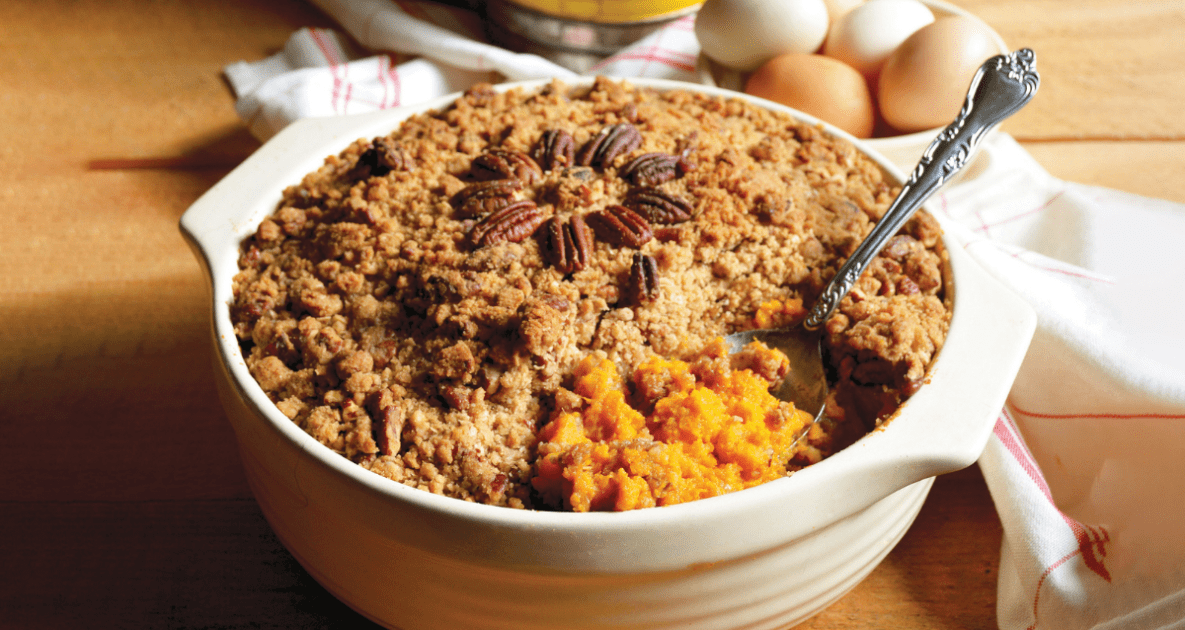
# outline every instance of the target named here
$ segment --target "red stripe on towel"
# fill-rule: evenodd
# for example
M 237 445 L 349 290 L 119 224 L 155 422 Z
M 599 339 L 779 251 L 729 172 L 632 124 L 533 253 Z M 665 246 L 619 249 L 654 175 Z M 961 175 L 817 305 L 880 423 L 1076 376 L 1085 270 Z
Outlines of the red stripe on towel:
M 1012 252 L 996 247 L 998 251 L 1015 259 L 1035 269 L 1065 275 L 1072 277 L 1108 284 L 1116 284 L 1115 281 L 1108 278 L 1092 274 L 1038 264 L 1032 261 L 1026 259 L 1020 254 Z M 964 250 L 969 250 L 972 245 L 981 244 L 991 244 L 995 246 L 991 239 L 985 239 L 970 241 L 963 245 Z
M 388 71 L 388 64 L 389 58 L 383 54 L 379 59 L 377 75 L 377 79 L 382 88 L 382 97 L 378 107 L 380 109 L 387 109 L 389 86 L 387 81 Z
M 1057 192 L 1044 203 L 1038 207 L 1018 214 L 983 226 L 982 230 L 986 233 L 989 228 L 993 228 L 1040 212 L 1048 208 L 1058 199 L 1065 194 L 1065 190 Z
M 1035 630 L 1037 626 L 1038 607 L 1041 588 L 1047 578 L 1052 572 L 1074 556 L 1079 554 L 1079 551 L 1074 551 L 1055 562 L 1045 570 L 1039 579 L 1034 593 L 1033 604 L 1033 616 L 1034 622 L 1025 630 Z
M 1002 418 L 998 420 L 994 432 L 1024 471 L 1042 492 L 1070 529 L 1078 544 L 1078 552 L 1082 554 L 1083 560 L 1087 567 L 1109 583 L 1110 575 L 1104 563 L 1106 555 L 1106 545 L 1109 541 L 1109 533 L 1102 527 L 1085 525 L 1061 512 L 1052 498 L 1052 493 L 1037 463 L 1019 437 L 1020 432 L 1006 407 L 1002 413 Z
M 326 60 L 330 65 L 330 69 L 333 80 L 333 87 L 331 95 L 331 107 L 335 113 L 342 113 L 339 109 L 338 103 L 341 93 L 342 79 L 339 73 L 340 58 L 334 45 L 328 41 L 323 32 L 318 29 L 310 29 L 311 37 Z
M 401 88 L 402 90 L 400 75 L 397 66 L 391 66 L 388 71 L 388 75 L 391 81 L 393 88 L 393 97 L 390 107 L 397 107 L 401 105 Z
M 1033 623 L 1025 630 L 1034 630 L 1038 625 L 1037 621 L 1041 588 L 1051 573 L 1075 556 L 1081 556 L 1086 567 L 1110 583 L 1110 575 L 1104 564 L 1106 553 L 1106 544 L 1109 540 L 1109 534 L 1103 527 L 1086 526 L 1061 512 L 1054 503 L 1050 489 L 1031 454 L 1019 438 L 1019 432 L 1007 409 L 1004 409 L 994 428 L 994 433 L 1008 452 L 1014 457 L 1020 467 L 1038 488 L 1062 518 L 1074 535 L 1078 548 L 1050 565 L 1044 570 L 1034 590 L 1033 603 Z
M 1044 495 L 1053 504 L 1051 492 L 1039 468 L 1022 442 L 1018 439 L 1015 427 L 1004 409 L 994 428 L 994 434 L 1000 439 L 1003 446 L 1015 459 L 1021 468 Z
M 1026 410 L 1018 407 L 1014 403 L 1009 403 L 1015 412 L 1025 416 L 1044 419 L 1179 419 L 1185 419 L 1185 415 L 1177 414 L 1142 413 L 1136 414 L 1102 413 L 1060 414 L 1043 413 Z
M 616 55 L 605 61 L 594 66 L 593 71 L 615 62 L 627 60 L 643 60 L 647 65 L 651 62 L 655 62 L 687 72 L 695 72 L 694 62 L 688 61 L 689 55 L 652 46 L 646 48 Z M 664 57 L 664 55 L 679 56 L 684 59 L 673 59 Z M 639 75 L 644 77 L 646 64 Z

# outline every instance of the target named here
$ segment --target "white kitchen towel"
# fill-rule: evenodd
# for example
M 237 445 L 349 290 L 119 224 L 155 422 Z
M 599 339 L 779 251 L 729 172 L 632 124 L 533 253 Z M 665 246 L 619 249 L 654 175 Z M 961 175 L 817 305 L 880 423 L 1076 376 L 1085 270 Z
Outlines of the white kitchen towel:
M 1157 628 L 1185 626 L 1185 361 L 1185 249 L 1179 245 L 1185 230 L 1185 205 L 1062 181 L 1051 176 L 1008 135 L 998 134 L 979 156 L 977 176 L 940 193 L 935 206 L 950 218 L 948 230 L 986 269 L 1024 297 L 1039 314 L 1038 330 L 980 463 L 1004 527 L 998 595 L 998 616 L 1000 628 Z
M 1185 205 L 1056 180 L 1005 133 L 990 137 L 965 176 L 938 195 L 931 206 L 946 218 L 947 230 L 981 265 L 1031 303 L 1040 317 L 1036 336 L 980 462 L 1004 528 L 998 595 L 998 625 L 1006 630 L 1185 627 L 1185 430 L 1185 247 Z M 572 76 L 570 72 L 538 57 L 516 54 L 483 43 L 480 28 L 464 10 L 423 2 L 376 0 L 314 0 L 374 56 L 358 59 L 344 39 L 329 30 L 301 29 L 282 52 L 268 59 L 228 66 L 225 73 L 235 92 L 238 112 L 259 138 L 266 139 L 298 117 L 348 114 L 417 103 L 465 88 L 476 81 Z M 691 16 L 674 22 L 595 67 L 593 73 L 627 77 L 656 77 L 695 81 L 698 48 Z
M 237 98 L 236 111 L 256 137 L 264 141 L 298 118 L 359 113 L 416 104 L 462 90 L 478 82 L 576 76 L 573 72 L 536 55 L 513 53 L 478 40 L 483 35 L 466 10 L 427 2 L 391 2 L 387 0 L 315 0 L 316 4 L 340 22 L 357 42 L 380 54 L 354 49 L 347 39 L 329 29 L 303 28 L 291 35 L 283 50 L 263 60 L 231 63 L 223 71 Z M 592 73 L 614 76 L 659 78 L 694 81 L 699 47 L 693 31 L 694 15 L 677 20 L 593 67 Z

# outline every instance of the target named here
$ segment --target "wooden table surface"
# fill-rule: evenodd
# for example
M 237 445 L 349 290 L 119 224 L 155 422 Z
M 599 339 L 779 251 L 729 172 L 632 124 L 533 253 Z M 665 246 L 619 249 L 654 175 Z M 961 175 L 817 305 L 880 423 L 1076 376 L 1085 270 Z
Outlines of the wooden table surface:
M 327 18 L 299 0 L 111 2 L 11 0 L 0 5 L 0 208 L 0 576 L 0 628 L 357 628 L 368 624 L 312 581 L 274 537 L 251 496 L 239 464 L 233 435 L 215 396 L 202 275 L 177 230 L 178 217 L 190 204 L 258 146 L 235 115 L 231 95 L 220 74 L 224 64 L 271 55 L 300 26 L 332 26 Z M 1004 125 L 1054 176 L 1185 202 L 1185 121 L 1178 114 L 1185 99 L 1185 4 L 1179 0 L 957 0 L 992 24 L 1011 46 L 1037 50 L 1043 85 L 1032 105 Z M 852 592 L 802 628 L 995 628 L 995 596 L 1001 528 L 982 478 L 975 467 L 939 479 L 914 527 L 880 567 Z

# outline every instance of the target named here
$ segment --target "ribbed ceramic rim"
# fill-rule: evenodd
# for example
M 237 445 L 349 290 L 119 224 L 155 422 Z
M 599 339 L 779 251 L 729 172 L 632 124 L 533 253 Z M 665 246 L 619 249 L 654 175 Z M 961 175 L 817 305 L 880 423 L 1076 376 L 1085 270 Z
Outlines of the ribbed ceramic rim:
M 387 134 L 409 115 L 446 106 L 458 97 L 454 94 L 418 106 L 352 116 L 301 120 L 289 126 L 193 204 L 181 219 L 182 232 L 197 255 L 212 284 L 213 330 L 220 365 L 229 373 L 242 400 L 286 439 L 329 471 L 347 478 L 375 501 L 393 501 L 440 520 L 444 527 L 480 527 L 493 539 L 529 531 L 553 543 L 575 537 L 600 537 L 607 542 L 628 540 L 631 545 L 669 545 L 672 536 L 706 537 L 708 532 L 730 533 L 742 525 L 747 538 L 721 545 L 721 549 L 696 549 L 698 562 L 716 562 L 767 549 L 809 533 L 856 512 L 917 481 L 972 464 L 983 449 L 1036 322 L 1028 306 L 1012 307 L 1010 329 L 1028 330 L 1023 345 L 999 359 L 1002 382 L 981 401 L 985 416 L 955 427 L 953 421 L 916 425 L 930 414 L 951 415 L 952 407 L 939 401 L 941 381 L 966 379 L 945 367 L 955 346 L 977 345 L 974 334 L 960 321 L 974 316 L 956 305 L 947 342 L 929 373 L 931 382 L 920 390 L 886 429 L 873 431 L 852 446 L 786 478 L 734 493 L 673 506 L 616 513 L 574 513 L 531 511 L 471 503 L 418 490 L 367 471 L 313 439 L 277 409 L 245 367 L 230 319 L 231 281 L 237 270 L 239 245 L 276 206 L 283 190 L 323 164 L 325 156 L 337 153 L 355 139 Z M 638 87 L 667 91 L 677 89 L 744 99 L 771 110 L 786 112 L 852 143 L 898 182 L 905 178 L 891 162 L 843 131 L 779 104 L 718 88 L 667 80 L 620 78 Z M 558 571 L 601 566 L 596 558 L 507 558 L 483 547 L 489 562 L 541 564 Z M 956 292 L 964 281 L 996 284 L 946 237 Z M 682 558 L 638 561 L 637 571 L 685 568 Z M 536 80 L 497 85 L 498 90 L 537 88 L 548 81 Z M 895 479 L 884 487 L 855 482 L 890 475 Z M 847 502 L 835 501 L 836 483 L 846 490 Z M 991 297 L 1011 299 L 1002 287 Z M 567 82 L 578 87 L 593 78 Z

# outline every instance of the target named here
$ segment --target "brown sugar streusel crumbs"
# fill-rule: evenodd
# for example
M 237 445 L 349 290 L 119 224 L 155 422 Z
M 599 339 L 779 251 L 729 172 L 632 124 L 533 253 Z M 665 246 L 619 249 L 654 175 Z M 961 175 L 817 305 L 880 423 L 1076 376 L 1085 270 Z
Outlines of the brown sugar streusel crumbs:
M 659 92 L 601 78 L 590 87 L 571 88 L 556 82 L 534 92 L 475 87 L 446 109 L 413 116 L 388 136 L 358 140 L 286 191 L 276 210 L 243 245 L 231 313 L 247 366 L 280 410 L 320 442 L 377 474 L 424 490 L 472 501 L 516 507 L 548 508 L 532 490 L 538 431 L 557 412 L 581 403 L 571 388 L 574 367 L 590 353 L 605 357 L 628 375 L 649 356 L 691 357 L 716 338 L 738 330 L 795 323 L 897 194 L 876 166 L 848 144 L 787 116 L 731 99 L 681 91 Z M 950 319 L 939 226 L 924 210 L 916 215 L 879 255 L 825 328 L 833 391 L 822 426 L 808 435 L 812 462 L 847 444 L 891 415 L 918 385 L 945 338 Z

